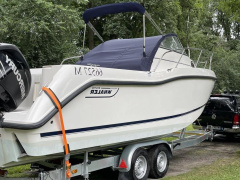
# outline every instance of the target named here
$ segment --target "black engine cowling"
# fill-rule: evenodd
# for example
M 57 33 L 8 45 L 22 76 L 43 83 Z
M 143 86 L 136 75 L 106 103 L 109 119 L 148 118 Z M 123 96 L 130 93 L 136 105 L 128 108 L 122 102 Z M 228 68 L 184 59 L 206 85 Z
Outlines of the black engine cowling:
M 16 46 L 10 44 L 0 43 L 0 111 L 12 111 L 18 107 L 21 103 L 27 96 L 29 92 L 31 84 L 31 75 L 29 67 L 24 57 L 20 51 Z

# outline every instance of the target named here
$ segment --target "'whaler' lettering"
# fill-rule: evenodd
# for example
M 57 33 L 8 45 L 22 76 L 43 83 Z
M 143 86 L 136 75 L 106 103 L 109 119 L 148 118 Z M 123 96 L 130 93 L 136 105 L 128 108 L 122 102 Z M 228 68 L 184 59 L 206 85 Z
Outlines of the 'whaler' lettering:
M 92 90 L 91 89 L 90 94 L 111 94 L 112 90 Z

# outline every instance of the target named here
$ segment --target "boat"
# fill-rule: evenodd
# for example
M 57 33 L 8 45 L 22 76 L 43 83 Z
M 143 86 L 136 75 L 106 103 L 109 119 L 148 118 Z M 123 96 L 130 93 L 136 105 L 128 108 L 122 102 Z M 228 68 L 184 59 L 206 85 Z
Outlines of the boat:
M 188 57 L 176 34 L 168 34 L 162 35 L 161 31 L 142 5 L 135 3 L 117 3 L 97 7 L 86 10 L 82 16 L 85 22 L 103 42 L 99 45 L 80 58 L 76 64 L 70 64 L 50 65 L 35 69 L 30 69 L 23 55 L 15 45 L 0 43 L 0 108 L 1 112 L 0 127 L 0 168 L 8 167 L 54 158 L 64 153 L 62 136 L 66 136 L 71 154 L 126 144 L 138 140 L 158 137 L 181 129 L 187 126 L 197 119 L 202 112 L 214 86 L 216 78 L 215 74 L 211 69 L 211 58 L 209 68 L 198 68 L 196 63 Z M 101 16 L 123 12 L 131 12 L 135 11 L 143 15 L 143 38 L 123 39 L 115 39 L 104 42 L 103 39 L 92 25 L 90 19 Z M 149 19 L 157 29 L 161 35 L 150 37 L 145 37 L 145 16 Z M 62 131 L 59 108 L 42 87 L 50 89 L 61 106 L 65 132 Z

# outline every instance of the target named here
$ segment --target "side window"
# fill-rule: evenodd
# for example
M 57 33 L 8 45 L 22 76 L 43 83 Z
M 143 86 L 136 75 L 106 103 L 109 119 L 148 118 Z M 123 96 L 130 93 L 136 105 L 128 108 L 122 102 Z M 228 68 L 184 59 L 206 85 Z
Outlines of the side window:
M 230 111 L 232 108 L 231 104 L 229 100 L 217 100 L 219 101 L 215 101 L 215 110 L 224 111 Z
M 225 111 L 229 111 L 230 109 L 230 107 L 226 104 L 221 104 L 220 109 L 218 110 Z
M 184 50 L 182 45 L 179 40 L 176 36 L 169 36 L 165 38 L 162 42 L 160 46 L 160 47 L 171 50 L 176 51 L 180 53 L 184 52 L 182 51 Z

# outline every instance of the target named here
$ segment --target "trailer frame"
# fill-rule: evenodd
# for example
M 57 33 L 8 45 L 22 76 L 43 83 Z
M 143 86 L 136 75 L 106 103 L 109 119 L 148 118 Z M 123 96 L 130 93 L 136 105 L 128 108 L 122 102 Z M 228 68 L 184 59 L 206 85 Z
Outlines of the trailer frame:
M 89 173 L 106 168 L 111 167 L 114 171 L 117 170 L 120 172 L 126 172 L 130 171 L 131 165 L 132 157 L 137 148 L 145 148 L 147 149 L 152 146 L 162 144 L 166 146 L 171 154 L 172 156 L 172 152 L 176 150 L 182 149 L 196 145 L 206 140 L 212 141 L 214 135 L 212 126 L 209 126 L 204 130 L 186 131 L 186 127 L 180 131 L 171 133 L 160 137 L 163 138 L 167 138 L 171 137 L 176 139 L 170 141 L 159 139 L 159 137 L 155 139 L 145 140 L 140 140 L 131 144 L 127 145 L 121 152 L 116 152 L 113 150 L 106 150 L 104 156 L 99 156 L 99 159 L 95 154 L 95 159 L 91 160 L 90 156 L 94 157 L 94 152 L 85 151 L 84 154 L 79 154 L 79 159 L 83 160 L 83 162 L 75 164 L 71 166 L 71 177 L 82 176 L 85 180 L 89 180 Z M 62 161 L 62 165 L 59 169 L 59 164 L 55 164 L 50 162 L 43 161 L 41 162 L 37 162 L 41 167 L 52 168 L 56 168 L 49 171 L 39 168 L 38 176 L 33 178 L 14 178 L 0 177 L 0 180 L 53 180 L 51 179 L 68 180 L 72 178 L 66 178 L 66 158 L 70 158 L 65 155 Z M 120 164 L 124 159 L 125 166 L 122 168 Z

